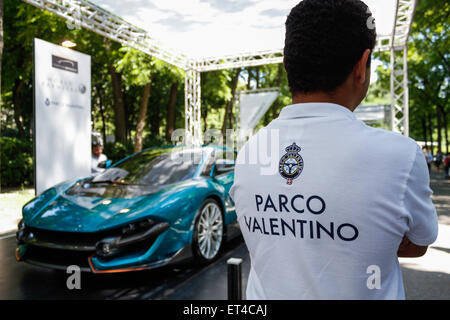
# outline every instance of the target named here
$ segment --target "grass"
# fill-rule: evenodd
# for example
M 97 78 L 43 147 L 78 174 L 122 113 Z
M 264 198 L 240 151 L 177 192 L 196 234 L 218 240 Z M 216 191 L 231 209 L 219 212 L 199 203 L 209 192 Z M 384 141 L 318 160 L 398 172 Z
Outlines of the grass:
M 7 233 L 16 230 L 18 221 L 21 219 L 21 212 L 23 205 L 34 197 L 34 188 L 26 188 L 28 189 L 12 190 L 2 190 L 2 193 L 0 193 L 0 234 Z

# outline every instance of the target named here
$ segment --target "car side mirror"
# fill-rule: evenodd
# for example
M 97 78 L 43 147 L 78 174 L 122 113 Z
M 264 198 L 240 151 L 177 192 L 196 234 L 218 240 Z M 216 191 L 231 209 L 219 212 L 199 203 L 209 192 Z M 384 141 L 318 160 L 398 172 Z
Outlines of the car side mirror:
M 215 172 L 219 173 L 219 174 L 227 172 L 234 170 L 235 165 L 235 161 L 234 160 L 224 159 L 219 159 L 216 161 L 215 168 Z

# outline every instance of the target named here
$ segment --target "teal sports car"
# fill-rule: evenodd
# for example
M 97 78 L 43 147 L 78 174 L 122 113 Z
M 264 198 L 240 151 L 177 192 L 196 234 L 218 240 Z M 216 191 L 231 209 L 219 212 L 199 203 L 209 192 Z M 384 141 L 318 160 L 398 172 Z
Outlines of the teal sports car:
M 224 147 L 208 146 L 190 148 L 178 147 L 150 148 L 125 158 L 98 175 L 59 184 L 47 190 L 23 206 L 23 218 L 19 224 L 16 236 L 18 245 L 15 254 L 17 260 L 45 267 L 64 270 L 71 265 L 76 265 L 83 271 L 98 273 L 121 272 L 155 268 L 192 257 L 197 261 L 203 263 L 211 261 L 217 257 L 224 242 L 238 231 L 234 205 L 228 193 L 233 183 L 235 151 Z

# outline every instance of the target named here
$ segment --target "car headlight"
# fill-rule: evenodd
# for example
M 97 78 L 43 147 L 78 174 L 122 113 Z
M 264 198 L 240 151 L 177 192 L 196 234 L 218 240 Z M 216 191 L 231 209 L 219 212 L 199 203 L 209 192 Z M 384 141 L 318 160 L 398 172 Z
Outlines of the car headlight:
M 141 221 L 128 224 L 122 227 L 121 234 L 114 237 L 110 237 L 100 240 L 96 245 L 96 255 L 103 257 L 108 257 L 113 255 L 118 252 L 122 248 L 140 242 L 158 234 L 165 230 L 169 227 L 169 223 L 165 222 L 159 223 L 151 219 L 146 219 Z M 161 226 L 158 229 L 157 226 Z
M 100 241 L 96 244 L 96 254 L 102 257 L 106 257 L 109 256 L 113 254 L 117 251 L 116 242 L 117 242 L 117 238 L 108 238 Z
M 19 221 L 18 225 L 18 229 L 19 231 L 24 229 L 25 227 L 24 219 L 23 218 Z
M 16 233 L 16 239 L 18 244 L 20 244 L 24 242 L 26 235 L 27 231 L 26 233 L 25 227 L 26 227 L 23 219 L 22 218 L 18 224 L 18 230 Z
M 155 224 L 155 223 L 153 220 L 149 219 L 145 219 L 145 220 L 137 222 L 138 223 L 132 223 L 127 225 L 122 228 L 122 235 L 129 235 L 134 233 L 137 231 L 141 231 L 144 229 L 145 229 L 149 228 Z

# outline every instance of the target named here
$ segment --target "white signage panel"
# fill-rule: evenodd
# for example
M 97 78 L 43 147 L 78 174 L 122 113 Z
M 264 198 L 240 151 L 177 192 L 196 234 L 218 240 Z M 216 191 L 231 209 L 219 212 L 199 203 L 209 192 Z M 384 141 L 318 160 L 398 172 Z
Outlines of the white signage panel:
M 35 128 L 34 132 L 35 154 L 35 186 L 37 194 L 58 183 L 71 179 L 90 175 L 91 147 L 91 56 L 35 38 L 34 45 L 34 83 L 35 97 L 34 114 Z
M 354 112 L 355 116 L 358 120 L 365 121 L 369 121 L 386 120 L 387 111 L 384 105 L 377 105 L 369 106 L 371 105 L 363 106 L 361 105 L 356 108 Z
M 266 90 L 261 92 L 241 92 L 239 98 L 239 122 L 240 126 L 241 134 L 246 134 L 253 129 L 257 125 L 259 121 L 264 115 L 277 98 L 279 94 L 279 90 L 272 90 L 270 91 Z

